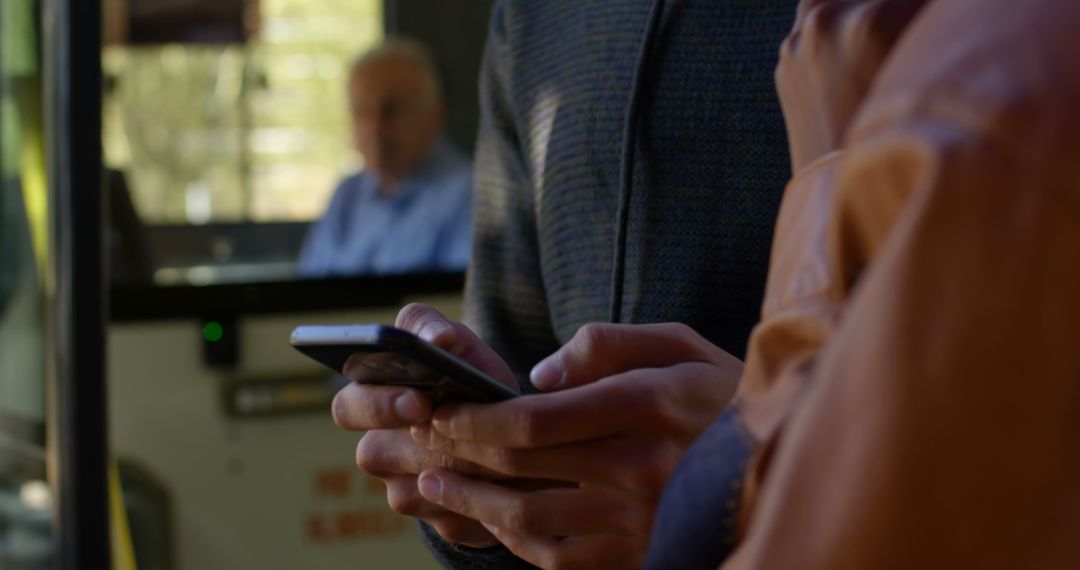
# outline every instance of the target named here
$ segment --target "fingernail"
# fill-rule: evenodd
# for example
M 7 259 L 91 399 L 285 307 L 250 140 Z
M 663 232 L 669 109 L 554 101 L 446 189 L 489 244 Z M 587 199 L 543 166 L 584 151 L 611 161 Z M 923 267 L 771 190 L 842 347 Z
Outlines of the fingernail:
M 424 410 L 416 395 L 411 392 L 405 392 L 398 396 L 394 401 L 394 411 L 400 420 L 413 423 L 424 422 L 427 418 L 425 415 Z
M 422 340 L 433 343 L 440 336 L 453 329 L 450 325 L 441 319 L 434 319 L 426 322 L 421 327 L 417 334 Z
M 530 380 L 535 387 L 542 390 L 549 390 L 557 388 L 563 381 L 563 369 L 561 360 L 559 353 L 555 353 L 537 364 L 530 372 Z
M 431 430 L 429 425 L 425 424 L 417 424 L 410 426 L 410 434 L 414 442 L 420 447 L 427 448 L 431 446 Z
M 418 482 L 418 486 L 421 494 L 427 499 L 434 502 L 441 502 L 443 495 L 443 487 L 441 479 L 434 475 L 427 475 L 421 477 Z
M 448 403 L 442 405 L 433 412 L 431 416 L 431 425 L 434 430 L 445 435 L 453 435 L 451 432 L 451 420 L 459 406 L 452 403 Z

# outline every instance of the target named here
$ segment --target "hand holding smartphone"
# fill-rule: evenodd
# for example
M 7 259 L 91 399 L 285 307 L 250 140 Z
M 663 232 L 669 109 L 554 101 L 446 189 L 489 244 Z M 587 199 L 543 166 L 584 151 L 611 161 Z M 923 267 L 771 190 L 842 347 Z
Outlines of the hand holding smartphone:
M 292 333 L 290 342 L 294 348 L 341 374 L 359 383 L 410 387 L 426 392 L 436 404 L 445 401 L 461 401 L 486 403 L 502 401 L 519 395 L 514 390 L 448 352 L 406 331 L 387 326 L 371 324 L 341 326 L 311 325 L 297 327 Z

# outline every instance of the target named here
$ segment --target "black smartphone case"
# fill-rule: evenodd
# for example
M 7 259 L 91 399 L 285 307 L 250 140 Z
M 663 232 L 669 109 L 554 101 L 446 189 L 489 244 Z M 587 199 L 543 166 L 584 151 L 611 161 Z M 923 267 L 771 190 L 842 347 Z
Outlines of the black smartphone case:
M 404 386 L 425 391 L 437 403 L 444 401 L 462 401 L 486 403 L 501 401 L 517 396 L 516 392 L 472 366 L 449 353 L 422 340 L 410 333 L 390 327 L 380 327 L 376 342 L 359 342 L 347 344 L 293 344 L 296 349 L 343 375 L 359 383 Z

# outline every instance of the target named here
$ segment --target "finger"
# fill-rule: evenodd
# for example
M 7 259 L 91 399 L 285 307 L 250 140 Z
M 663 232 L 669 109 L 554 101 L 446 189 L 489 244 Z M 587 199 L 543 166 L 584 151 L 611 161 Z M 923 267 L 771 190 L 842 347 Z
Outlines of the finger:
M 869 59 L 881 60 L 891 49 L 896 40 L 928 0 L 830 0 L 819 2 L 807 11 L 788 40 L 789 48 L 797 47 L 800 35 L 805 34 L 815 37 L 821 45 L 835 44 L 834 48 L 843 48 L 842 56 L 858 57 L 865 61 Z
M 420 303 L 409 303 L 398 312 L 394 326 L 417 336 L 431 343 L 444 350 L 453 352 L 458 340 L 458 327 L 442 313 L 428 304 Z
M 870 10 L 871 26 L 875 35 L 880 38 L 890 48 L 928 2 L 928 0 L 878 0 Z
M 587 384 L 608 376 L 638 368 L 664 367 L 683 362 L 703 362 L 711 360 L 723 351 L 711 344 L 686 325 L 675 323 L 640 325 L 622 325 L 595 323 L 581 327 L 571 341 L 533 368 L 529 378 L 535 386 L 543 390 L 554 390 Z
M 873 0 L 801 0 L 796 10 L 796 15 L 794 27 L 798 29 L 802 26 L 811 12 L 825 8 L 827 9 L 833 6 L 842 7 L 858 3 L 869 2 Z
M 512 449 L 458 441 L 443 437 L 432 431 L 419 427 L 413 429 L 413 436 L 431 449 L 486 468 L 511 478 L 544 479 L 594 485 L 651 497 L 658 496 L 689 442 L 676 442 L 665 438 L 645 439 L 636 436 L 616 437 L 558 446 L 528 449 Z
M 417 485 L 417 477 L 413 475 L 396 475 L 383 478 L 382 480 L 386 486 L 386 497 L 388 505 L 392 510 L 400 514 L 426 520 L 433 520 L 441 516 L 453 514 L 447 509 L 426 499 L 420 492 Z
M 427 305 L 419 303 L 411 303 L 400 310 L 395 323 L 396 327 L 414 334 L 426 341 L 447 351 L 516 390 L 520 389 L 511 371 L 504 361 L 470 329 L 463 324 L 449 319 L 437 310 Z
M 492 534 L 513 553 L 524 560 L 540 568 L 548 569 L 553 568 L 603 570 L 622 570 L 626 568 L 639 568 L 644 560 L 647 543 L 643 538 L 614 535 L 591 535 L 558 539 L 521 533 L 499 528 L 492 525 L 484 525 Z
M 810 10 L 814 9 L 818 5 L 831 0 L 801 0 L 798 5 L 796 10 L 795 27 L 798 28 L 802 21 Z
M 353 382 L 347 385 L 336 394 L 332 402 L 331 408 L 333 419 L 338 426 L 346 430 L 359 431 L 375 429 L 392 429 L 429 421 L 432 409 L 430 399 L 419 391 L 402 387 L 360 384 Z
M 468 478 L 443 470 L 427 470 L 419 477 L 418 490 L 426 500 L 460 515 L 505 529 L 534 535 L 565 536 L 601 533 L 610 533 L 645 536 L 651 524 L 651 506 L 640 498 L 602 490 L 597 487 L 582 487 L 547 489 L 529 492 L 514 489 L 498 484 Z
M 423 303 L 411 303 L 402 308 L 399 312 L 395 321 L 395 327 L 412 333 L 424 340 L 446 350 L 451 350 L 458 341 L 458 331 L 453 322 L 436 309 Z
M 444 468 L 479 478 L 503 478 L 499 474 L 468 461 L 425 449 L 417 445 L 405 429 L 394 430 L 373 430 L 366 432 L 357 445 L 355 458 L 357 467 L 366 473 L 383 480 L 398 475 L 408 475 L 414 477 L 426 469 L 435 468 Z
M 440 433 L 452 439 L 510 448 L 542 447 L 609 436 L 630 431 L 682 431 L 685 426 L 693 427 L 699 416 L 715 417 L 731 397 L 741 373 L 741 364 L 736 360 L 728 367 L 691 362 L 663 368 L 634 370 L 606 378 L 595 383 L 564 391 L 526 396 L 494 404 L 445 404 L 433 414 L 431 425 Z
M 804 35 L 819 38 L 832 38 L 836 29 L 844 22 L 844 16 L 861 9 L 861 7 L 874 4 L 877 0 L 809 0 L 802 3 L 798 9 L 793 29 L 785 41 L 788 50 L 798 49 Z
M 452 513 L 430 520 L 425 520 L 443 539 L 453 544 L 474 548 L 489 548 L 498 545 L 498 539 L 478 522 Z
M 479 522 L 449 511 L 423 497 L 417 487 L 417 478 L 413 476 L 396 476 L 384 479 L 387 489 L 387 501 L 390 508 L 400 514 L 420 519 L 432 526 L 445 540 L 455 544 L 462 544 L 477 548 L 491 546 L 497 542 L 494 538 Z
M 460 323 L 448 318 L 435 308 L 422 303 L 412 303 L 400 309 L 395 322 L 395 327 L 413 333 L 422 339 L 452 353 L 457 356 L 462 357 L 483 343 L 469 328 Z

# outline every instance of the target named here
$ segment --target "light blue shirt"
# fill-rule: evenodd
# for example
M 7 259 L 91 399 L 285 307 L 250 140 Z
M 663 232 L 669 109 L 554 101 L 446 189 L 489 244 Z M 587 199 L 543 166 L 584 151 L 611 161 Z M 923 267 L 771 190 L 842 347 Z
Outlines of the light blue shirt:
M 364 171 L 345 178 L 339 185 L 323 217 L 312 224 L 300 253 L 297 272 L 300 276 L 312 278 L 369 274 L 387 274 L 417 271 L 463 271 L 468 263 L 471 241 L 471 203 L 472 163 L 446 141 L 441 139 L 434 144 L 428 157 L 402 181 L 394 194 L 388 197 L 378 194 L 379 178 L 373 173 Z

